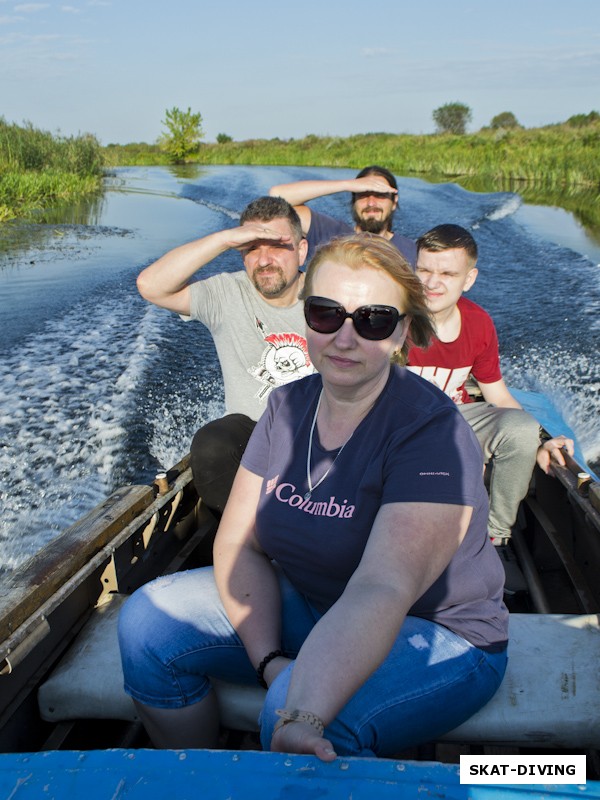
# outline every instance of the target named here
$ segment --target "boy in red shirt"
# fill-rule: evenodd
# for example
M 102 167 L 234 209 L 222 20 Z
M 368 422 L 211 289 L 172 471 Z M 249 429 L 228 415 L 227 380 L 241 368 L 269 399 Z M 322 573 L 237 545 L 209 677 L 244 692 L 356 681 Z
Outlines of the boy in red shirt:
M 552 439 L 540 446 L 539 425 L 520 405 L 508 389 L 501 375 L 497 334 L 493 321 L 484 309 L 462 296 L 476 281 L 477 246 L 470 233 L 458 225 L 444 224 L 435 227 L 417 240 L 417 274 L 424 285 L 428 304 L 436 326 L 437 337 L 426 350 L 412 347 L 408 355 L 408 368 L 436 385 L 453 399 L 476 434 L 487 462 L 492 460 L 490 491 L 489 533 L 493 543 L 500 546 L 508 542 L 520 502 L 527 492 L 536 458 L 541 468 L 548 472 L 551 456 L 563 466 L 562 446 L 573 454 L 573 441 L 563 436 Z M 485 401 L 474 403 L 465 388 L 465 383 L 470 376 L 476 379 Z

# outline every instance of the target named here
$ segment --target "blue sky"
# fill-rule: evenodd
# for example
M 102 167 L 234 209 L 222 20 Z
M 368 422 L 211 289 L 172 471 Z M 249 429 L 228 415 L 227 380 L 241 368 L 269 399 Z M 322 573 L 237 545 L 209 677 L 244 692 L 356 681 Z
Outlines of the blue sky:
M 600 3 L 596 0 L 374 0 L 306 0 L 298 5 L 289 0 L 170 0 L 66 0 L 62 2 L 20 2 L 0 0 L 0 115 L 10 122 L 30 121 L 37 127 L 66 135 L 88 132 L 96 134 L 102 143 L 154 142 L 161 132 L 165 109 L 176 106 L 202 112 L 207 142 L 223 131 L 236 139 L 348 134 L 374 131 L 424 133 L 433 132 L 432 111 L 446 102 L 459 101 L 473 108 L 472 131 L 486 125 L 495 114 L 510 109 L 527 128 L 562 121 L 576 113 L 600 110 Z

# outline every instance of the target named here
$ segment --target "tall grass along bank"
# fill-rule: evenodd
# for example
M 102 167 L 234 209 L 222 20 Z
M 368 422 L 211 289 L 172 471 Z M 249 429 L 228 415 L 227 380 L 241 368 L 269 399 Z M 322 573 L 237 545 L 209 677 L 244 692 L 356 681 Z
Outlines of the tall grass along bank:
M 487 179 L 517 182 L 531 182 L 550 187 L 585 187 L 600 190 L 600 123 L 581 128 L 559 125 L 539 129 L 503 130 L 485 130 L 469 135 L 419 135 L 375 133 L 358 135 L 345 138 L 308 136 L 302 139 L 285 141 L 276 139 L 201 145 L 197 160 L 201 163 L 348 167 L 357 169 L 369 163 L 380 163 L 398 175 L 410 174 L 454 178 L 475 176 Z
M 69 200 L 101 190 L 104 164 L 102 149 L 96 138 L 88 134 L 75 137 L 61 137 L 39 130 L 28 124 L 21 126 L 10 124 L 0 117 L 0 221 L 27 215 L 38 209 L 44 208 L 60 200 Z

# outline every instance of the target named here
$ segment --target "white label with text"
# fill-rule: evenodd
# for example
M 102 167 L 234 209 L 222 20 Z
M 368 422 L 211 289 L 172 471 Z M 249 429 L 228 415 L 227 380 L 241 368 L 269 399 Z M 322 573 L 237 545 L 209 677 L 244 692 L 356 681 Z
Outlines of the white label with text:
M 586 784 L 586 755 L 557 756 L 537 755 L 522 756 L 518 755 L 498 755 L 484 756 L 460 755 L 460 784 Z

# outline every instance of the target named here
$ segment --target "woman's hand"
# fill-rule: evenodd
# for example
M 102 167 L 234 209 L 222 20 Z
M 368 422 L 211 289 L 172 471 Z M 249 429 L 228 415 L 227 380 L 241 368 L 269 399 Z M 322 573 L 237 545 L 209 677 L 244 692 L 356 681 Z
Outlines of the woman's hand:
M 337 755 L 330 741 L 320 736 L 312 725 L 299 721 L 293 721 L 278 728 L 273 735 L 270 749 L 274 752 L 279 752 L 314 755 L 323 761 L 328 762 L 333 761 Z

